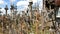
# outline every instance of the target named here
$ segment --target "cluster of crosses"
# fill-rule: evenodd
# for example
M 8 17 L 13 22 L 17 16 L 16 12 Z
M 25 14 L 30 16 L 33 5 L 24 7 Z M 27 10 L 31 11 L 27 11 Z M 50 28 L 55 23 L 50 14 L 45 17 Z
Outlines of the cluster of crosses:
M 11 10 L 15 10 L 13 9 L 17 10 L 17 6 L 11 5 L 10 11 Z M 6 13 L 6 17 L 7 16 L 8 10 L 9 10 L 7 4 L 4 9 L 5 9 Z M 0 10 L 0 15 L 2 12 L 1 10 Z M 1 9 L 3 8 L 0 8 Z

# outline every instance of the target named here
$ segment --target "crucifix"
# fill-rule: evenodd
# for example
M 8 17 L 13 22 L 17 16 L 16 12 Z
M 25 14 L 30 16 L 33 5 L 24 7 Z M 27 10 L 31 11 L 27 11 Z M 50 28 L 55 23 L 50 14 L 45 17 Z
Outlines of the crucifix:
M 7 4 L 5 8 L 6 12 L 6 17 L 7 15 L 7 11 L 8 9 Z

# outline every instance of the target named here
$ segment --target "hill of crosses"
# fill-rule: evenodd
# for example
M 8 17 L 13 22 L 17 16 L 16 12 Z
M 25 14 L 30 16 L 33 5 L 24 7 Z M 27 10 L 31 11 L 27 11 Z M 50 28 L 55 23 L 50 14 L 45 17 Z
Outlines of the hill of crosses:
M 0 0 L 0 34 L 60 34 L 60 0 Z

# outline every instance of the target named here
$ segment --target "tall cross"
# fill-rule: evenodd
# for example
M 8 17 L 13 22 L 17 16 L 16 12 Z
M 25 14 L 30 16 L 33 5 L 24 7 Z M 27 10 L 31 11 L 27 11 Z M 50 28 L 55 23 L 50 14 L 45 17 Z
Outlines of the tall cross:
M 10 11 L 11 9 L 11 16 L 13 20 L 13 15 L 14 9 L 14 5 L 11 5 Z
M 6 17 L 7 15 L 7 11 L 8 9 L 7 4 L 5 8 L 6 12 Z

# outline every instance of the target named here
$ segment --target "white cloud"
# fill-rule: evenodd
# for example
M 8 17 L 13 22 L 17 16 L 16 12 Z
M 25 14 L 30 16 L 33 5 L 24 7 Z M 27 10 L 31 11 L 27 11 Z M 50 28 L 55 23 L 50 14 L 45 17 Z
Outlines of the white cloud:
M 35 2 L 36 4 L 37 0 L 32 0 L 34 4 Z
M 2 0 L 0 0 L 0 4 L 4 4 L 4 1 Z
M 3 7 L 1 10 L 3 13 L 4 15 L 5 13 L 5 9 Z
M 17 1 L 17 6 L 25 5 L 26 7 L 29 3 L 26 1 L 19 1 L 18 3 Z
M 42 1 L 41 0 L 24 0 L 26 1 L 21 1 L 17 2 L 17 6 L 26 5 L 28 5 L 30 1 L 34 2 L 32 3 L 34 4 L 38 2 L 38 1 Z
M 27 8 L 29 4 L 29 1 L 31 0 L 26 0 L 22 1 L 17 2 L 17 4 L 16 5 L 20 7 L 22 7 L 22 6 L 24 7 L 19 9 L 22 10 L 23 10 Z M 33 2 L 34 7 L 35 5 L 35 3 L 39 3 L 40 9 L 42 9 L 42 2 L 44 1 L 40 0 L 32 0 Z
M 28 5 L 30 0 L 25 0 L 26 1 L 21 1 L 17 2 L 17 6 L 24 5 Z M 34 4 L 35 3 L 38 1 L 36 0 L 31 0 Z
M 27 9 L 29 3 L 26 1 L 21 1 L 17 2 L 17 5 L 20 9 L 21 10 Z
M 17 0 L 15 0 L 10 0 L 10 2 L 13 2 Z

